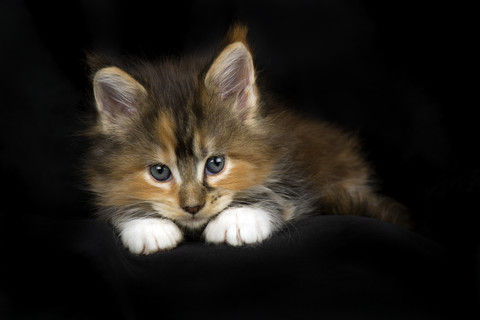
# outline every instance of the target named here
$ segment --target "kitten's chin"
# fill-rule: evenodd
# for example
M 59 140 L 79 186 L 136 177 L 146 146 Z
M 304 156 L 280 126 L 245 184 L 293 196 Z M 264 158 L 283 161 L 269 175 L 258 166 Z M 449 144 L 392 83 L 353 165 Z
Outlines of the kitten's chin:
M 210 220 L 207 218 L 199 218 L 194 216 L 190 218 L 179 219 L 175 220 L 176 223 L 181 226 L 192 230 L 198 229 L 203 227 Z

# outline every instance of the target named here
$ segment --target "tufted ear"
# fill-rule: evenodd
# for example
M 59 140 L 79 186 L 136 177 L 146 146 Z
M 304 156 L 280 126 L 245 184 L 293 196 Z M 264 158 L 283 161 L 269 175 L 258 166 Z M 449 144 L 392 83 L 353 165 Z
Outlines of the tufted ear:
M 217 94 L 221 101 L 232 99 L 235 111 L 240 113 L 243 120 L 248 120 L 253 118 L 256 112 L 257 106 L 257 89 L 255 83 L 255 72 L 252 57 L 244 42 L 238 41 L 229 45 L 220 53 L 211 66 L 205 78 L 205 84 L 207 89 Z
M 94 77 L 93 84 L 96 106 L 100 116 L 103 128 L 107 130 L 116 124 L 123 118 L 130 117 L 136 113 L 138 105 L 147 95 L 145 88 L 132 77 L 122 70 L 116 67 L 107 67 L 97 71 Z

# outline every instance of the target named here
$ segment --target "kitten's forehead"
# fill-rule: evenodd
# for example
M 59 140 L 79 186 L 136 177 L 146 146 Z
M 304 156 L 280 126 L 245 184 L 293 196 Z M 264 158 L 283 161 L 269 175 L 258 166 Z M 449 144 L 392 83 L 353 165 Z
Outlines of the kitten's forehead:
M 201 161 L 203 156 L 202 149 L 202 141 L 197 125 L 197 121 L 193 113 L 188 113 L 186 108 L 181 108 L 185 112 L 177 113 L 170 113 L 160 109 L 159 112 L 157 124 L 155 129 L 156 133 L 156 139 L 162 151 L 162 157 L 167 159 L 169 165 L 175 165 L 179 169 L 183 181 L 188 180 L 189 177 L 196 175 L 197 162 Z
M 146 83 L 147 90 L 149 95 L 149 105 L 144 114 L 144 122 L 150 122 L 152 117 L 157 119 L 152 130 L 156 130 L 156 140 L 160 142 L 162 148 L 175 153 L 182 157 L 186 153 L 191 156 L 190 145 L 192 144 L 194 127 L 197 120 L 192 107 L 195 101 L 195 93 L 197 89 L 200 66 L 192 61 L 174 61 L 168 60 L 151 65 L 147 65 L 139 70 L 140 74 Z
M 226 151 L 226 147 L 237 137 L 235 127 L 236 122 L 230 115 L 227 108 L 220 108 L 204 96 L 204 84 L 202 80 L 202 73 L 208 64 L 198 60 L 187 60 L 167 61 L 156 64 L 154 68 L 144 69 L 146 85 L 150 98 L 150 113 L 145 115 L 145 121 L 150 121 L 149 119 L 153 113 L 157 120 L 153 129 L 156 133 L 156 140 L 160 146 L 168 155 L 168 159 L 175 158 L 175 164 L 185 177 L 190 176 L 197 176 L 194 171 L 198 171 L 198 163 L 204 162 L 206 157 L 217 155 Z
M 177 113 L 181 112 L 183 108 L 180 106 L 191 104 L 193 100 L 199 81 L 201 71 L 204 67 L 204 63 L 200 60 L 194 59 L 180 59 L 178 60 L 166 60 L 158 62 L 153 65 L 147 64 L 141 72 L 145 74 L 149 85 L 150 92 L 155 100 L 164 108 L 168 108 L 170 112 Z

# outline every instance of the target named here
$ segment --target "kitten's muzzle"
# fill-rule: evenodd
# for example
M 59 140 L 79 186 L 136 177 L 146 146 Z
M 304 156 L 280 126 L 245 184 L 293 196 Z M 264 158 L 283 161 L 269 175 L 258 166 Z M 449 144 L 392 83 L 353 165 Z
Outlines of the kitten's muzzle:
M 183 207 L 183 210 L 193 215 L 194 215 L 200 211 L 203 207 L 205 205 L 201 204 L 203 205 L 191 206 L 189 206 Z

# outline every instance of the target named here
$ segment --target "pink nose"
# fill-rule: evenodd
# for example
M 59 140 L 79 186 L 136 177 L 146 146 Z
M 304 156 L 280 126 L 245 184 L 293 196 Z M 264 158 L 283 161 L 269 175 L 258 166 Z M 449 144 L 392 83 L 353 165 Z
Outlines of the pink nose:
M 183 208 L 184 210 L 189 213 L 193 215 L 197 213 L 202 209 L 203 205 L 198 205 L 200 206 L 184 207 Z

